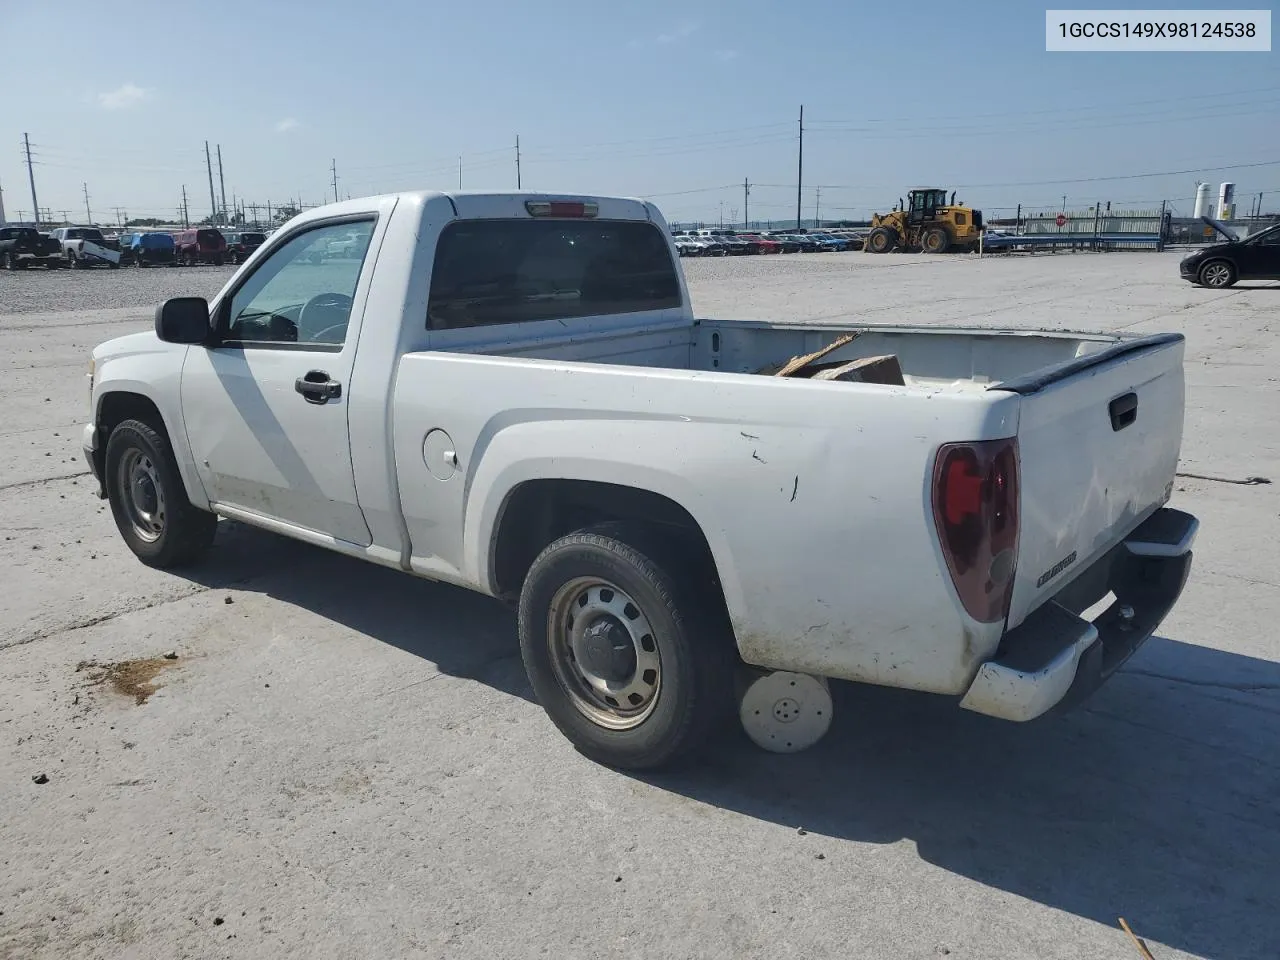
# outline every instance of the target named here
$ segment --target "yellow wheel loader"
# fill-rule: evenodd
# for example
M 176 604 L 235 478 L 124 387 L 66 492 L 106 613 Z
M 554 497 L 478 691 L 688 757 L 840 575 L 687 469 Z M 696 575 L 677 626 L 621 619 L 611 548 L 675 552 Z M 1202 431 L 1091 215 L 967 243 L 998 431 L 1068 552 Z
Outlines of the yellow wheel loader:
M 875 253 L 887 253 L 896 250 L 935 253 L 951 251 L 965 252 L 977 250 L 983 227 L 981 211 L 956 205 L 954 190 L 948 203 L 946 190 L 934 188 L 917 188 L 909 191 L 907 204 L 900 203 L 891 213 L 873 215 L 870 232 L 865 242 L 865 250 Z

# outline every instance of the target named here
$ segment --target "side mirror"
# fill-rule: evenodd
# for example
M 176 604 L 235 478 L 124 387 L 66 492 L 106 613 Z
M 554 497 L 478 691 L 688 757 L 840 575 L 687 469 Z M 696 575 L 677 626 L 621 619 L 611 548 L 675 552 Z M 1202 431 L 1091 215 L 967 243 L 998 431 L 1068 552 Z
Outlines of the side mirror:
M 162 341 L 179 344 L 203 344 L 209 339 L 210 331 L 209 303 L 202 297 L 179 297 L 169 299 L 155 309 L 155 329 L 157 337 Z

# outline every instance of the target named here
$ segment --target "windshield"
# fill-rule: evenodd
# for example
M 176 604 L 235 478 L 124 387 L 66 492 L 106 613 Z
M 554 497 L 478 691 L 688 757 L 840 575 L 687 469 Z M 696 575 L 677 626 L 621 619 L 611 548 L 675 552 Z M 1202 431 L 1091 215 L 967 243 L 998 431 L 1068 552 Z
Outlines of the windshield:
M 429 327 L 438 329 L 680 308 L 682 300 L 678 274 L 661 231 L 645 221 L 475 220 L 452 223 L 441 235 L 432 272 L 428 312 Z

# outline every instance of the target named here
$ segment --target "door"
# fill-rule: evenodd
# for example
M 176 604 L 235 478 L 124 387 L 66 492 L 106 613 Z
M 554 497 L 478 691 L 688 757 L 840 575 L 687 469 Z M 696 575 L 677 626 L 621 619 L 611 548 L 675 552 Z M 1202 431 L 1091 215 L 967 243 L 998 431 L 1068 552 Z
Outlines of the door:
M 1241 279 L 1263 279 L 1280 278 L 1280 227 L 1274 227 L 1247 240 L 1241 244 L 1236 258 Z
M 364 294 L 360 281 L 377 218 L 371 215 L 305 225 L 282 243 L 219 302 L 214 315 L 218 346 L 190 348 L 182 373 L 181 394 L 188 439 L 206 491 L 213 502 L 317 531 L 363 546 L 372 540 L 355 492 L 348 423 L 348 393 Z M 355 238 L 351 253 L 338 259 L 325 255 L 331 242 Z

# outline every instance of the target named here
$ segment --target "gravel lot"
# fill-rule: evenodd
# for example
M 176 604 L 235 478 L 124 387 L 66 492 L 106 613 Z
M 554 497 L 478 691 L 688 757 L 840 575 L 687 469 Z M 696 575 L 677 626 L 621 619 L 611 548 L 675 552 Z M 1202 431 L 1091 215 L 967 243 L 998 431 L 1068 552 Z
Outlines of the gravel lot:
M 617 957 L 1063 958 L 1132 960 L 1138 953 L 1116 924 L 1123 915 L 1159 958 L 1274 959 L 1280 952 L 1280 488 L 1181 479 L 1174 502 L 1203 520 L 1191 583 L 1160 634 L 1081 710 L 1025 727 L 986 720 L 925 696 L 870 688 L 839 688 L 833 732 L 808 753 L 776 757 L 735 742 L 699 770 L 640 778 L 597 767 L 576 754 L 529 699 L 509 611 L 486 599 L 228 524 L 207 565 L 180 577 L 147 569 L 132 559 L 86 479 L 79 449 L 88 351 L 100 340 L 146 327 L 154 304 L 170 294 L 214 294 L 231 268 L 180 269 L 0 274 L 0 362 L 11 386 L 0 485 L 0 958 L 324 957 Z M 1203 291 L 1178 281 L 1174 253 L 985 258 L 848 254 L 685 261 L 698 311 L 705 316 L 1183 331 L 1188 336 L 1184 471 L 1280 479 L 1280 284 Z

